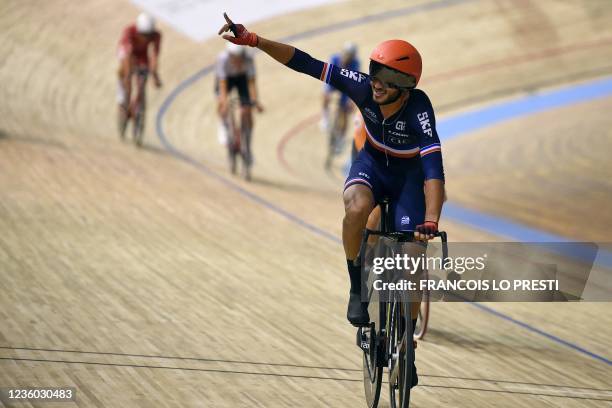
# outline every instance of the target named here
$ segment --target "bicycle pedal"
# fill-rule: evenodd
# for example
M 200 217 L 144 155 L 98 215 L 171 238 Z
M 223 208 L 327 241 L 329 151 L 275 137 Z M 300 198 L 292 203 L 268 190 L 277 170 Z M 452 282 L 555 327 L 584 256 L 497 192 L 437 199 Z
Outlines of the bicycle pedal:
M 374 332 L 375 334 L 374 327 L 374 323 L 370 323 L 369 325 L 360 327 L 357 329 L 356 338 L 356 345 L 365 352 L 369 354 L 372 343 L 372 337 Z

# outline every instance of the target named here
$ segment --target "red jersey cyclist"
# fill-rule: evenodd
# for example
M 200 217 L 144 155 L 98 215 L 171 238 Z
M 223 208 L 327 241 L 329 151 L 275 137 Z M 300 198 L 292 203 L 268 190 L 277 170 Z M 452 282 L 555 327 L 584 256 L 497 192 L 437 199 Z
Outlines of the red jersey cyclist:
M 250 32 L 242 24 L 234 24 L 225 14 L 226 24 L 220 29 L 219 34 L 232 30 L 234 35 L 224 34 L 223 38 L 234 43 L 256 47 L 287 67 L 330 84 L 353 100 L 363 117 L 366 131 L 366 142 L 350 169 L 343 193 L 345 212 L 342 235 L 351 285 L 347 315 L 348 320 L 355 326 L 367 325 L 369 321 L 367 303 L 361 301 L 361 268 L 353 263 L 359 253 L 362 234 L 371 211 L 386 196 L 391 198 L 391 212 L 395 231 L 415 230 L 414 237 L 419 240 L 431 239 L 437 231 L 444 197 L 444 174 L 440 142 L 437 134 L 433 108 L 425 92 L 416 88 L 421 75 L 422 63 L 420 54 L 411 44 L 402 40 L 385 40 L 373 50 L 370 56 L 369 74 L 343 69 L 316 59 L 292 46 L 269 40 Z M 418 316 L 419 303 L 411 304 L 412 316 Z M 413 367 L 414 382 L 416 386 L 416 368 Z
M 149 73 L 151 72 L 155 86 L 159 88 L 161 84 L 158 72 L 158 61 L 160 48 L 161 34 L 155 27 L 155 22 L 152 16 L 145 13 L 140 13 L 134 25 L 130 24 L 123 31 L 118 46 L 117 54 L 119 62 L 117 98 L 119 109 L 120 118 L 126 118 L 132 115 L 136 106 L 140 103 L 141 93 Z M 136 94 L 132 99 L 132 82 L 135 76 L 137 79 Z

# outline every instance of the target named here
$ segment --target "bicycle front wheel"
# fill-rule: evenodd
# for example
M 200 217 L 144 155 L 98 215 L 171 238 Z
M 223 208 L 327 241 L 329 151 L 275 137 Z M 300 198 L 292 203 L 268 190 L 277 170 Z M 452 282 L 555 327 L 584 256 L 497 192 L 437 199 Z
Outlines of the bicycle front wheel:
M 414 363 L 414 349 L 412 327 L 410 313 L 410 303 L 394 301 L 388 305 L 389 311 L 389 335 L 388 339 L 389 361 L 389 376 L 390 404 L 391 408 L 405 408 L 409 407 L 411 384 L 412 386 L 412 367 Z
M 370 302 L 369 309 L 370 314 L 373 318 L 373 322 L 370 326 L 359 329 L 362 334 L 361 341 L 369 346 L 365 350 L 362 343 L 363 355 L 362 367 L 363 371 L 363 381 L 366 400 L 368 408 L 375 408 L 378 404 L 382 382 L 384 361 L 383 355 L 384 353 L 384 342 L 380 341 L 384 336 L 384 330 L 382 325 L 384 322 L 384 312 L 385 308 L 380 305 L 378 301 Z

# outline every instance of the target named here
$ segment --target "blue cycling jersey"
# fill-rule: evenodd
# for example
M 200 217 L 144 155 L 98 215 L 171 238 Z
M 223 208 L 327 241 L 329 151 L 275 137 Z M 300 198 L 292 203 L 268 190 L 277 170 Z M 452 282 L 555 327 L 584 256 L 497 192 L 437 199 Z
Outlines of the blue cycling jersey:
M 392 167 L 407 165 L 412 168 L 420 160 L 424 179 L 444 179 L 444 175 L 440 141 L 436 130 L 434 113 L 430 100 L 422 90 L 413 89 L 404 105 L 393 115 L 385 119 L 378 104 L 373 101 L 369 75 L 364 73 L 321 61 L 296 48 L 294 55 L 286 65 L 295 70 L 319 79 L 348 95 L 355 103 L 360 110 L 364 120 L 367 136 L 365 149 L 374 160 L 381 161 Z
M 359 71 L 360 65 L 358 59 L 354 58 L 351 59 L 346 66 L 342 66 L 342 55 L 339 53 L 337 53 L 332 55 L 330 59 L 330 63 L 335 66 L 348 69 L 354 71 Z
M 345 68 L 351 71 L 359 71 L 360 67 L 359 60 L 355 58 L 353 58 L 345 65 L 342 64 L 342 55 L 339 53 L 332 55 L 330 59 L 330 64 L 341 68 Z M 348 100 L 348 96 L 343 92 L 340 101 L 340 105 L 344 106 Z M 325 92 L 329 93 L 334 91 L 335 89 L 331 84 L 327 83 L 325 85 Z

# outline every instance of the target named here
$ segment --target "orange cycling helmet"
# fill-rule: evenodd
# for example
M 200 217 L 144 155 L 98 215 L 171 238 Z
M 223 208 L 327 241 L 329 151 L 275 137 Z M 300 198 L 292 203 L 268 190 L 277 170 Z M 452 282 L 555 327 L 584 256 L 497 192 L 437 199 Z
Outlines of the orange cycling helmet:
M 382 65 L 399 73 L 414 77 L 413 86 L 406 86 L 400 83 L 394 84 L 401 87 L 416 87 L 421 76 L 422 70 L 422 59 L 417 49 L 412 45 L 405 41 L 396 39 L 394 40 L 388 40 L 381 43 L 375 47 L 370 56 L 371 63 L 370 66 L 370 75 L 374 77 L 372 67 L 376 72 L 376 68 Z M 393 81 L 396 82 L 405 82 L 405 80 Z M 396 77 L 401 78 L 402 74 Z

